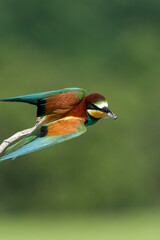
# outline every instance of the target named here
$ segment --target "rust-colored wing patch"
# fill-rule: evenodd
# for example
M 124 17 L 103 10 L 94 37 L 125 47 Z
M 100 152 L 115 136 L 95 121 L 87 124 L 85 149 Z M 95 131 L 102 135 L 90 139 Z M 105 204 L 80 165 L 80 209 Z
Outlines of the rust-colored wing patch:
M 84 121 L 80 118 L 68 117 L 66 117 L 62 119 L 47 125 L 47 128 L 48 132 L 46 136 L 53 136 L 60 135 L 64 135 L 76 132 L 76 131 L 81 130 L 81 125 L 83 124 L 84 126 Z
M 66 113 L 67 111 L 71 110 L 71 109 L 82 101 L 83 97 L 81 99 L 81 95 L 78 95 L 78 92 L 65 92 L 67 93 L 62 93 L 58 94 L 42 99 L 41 98 L 38 102 L 38 107 L 37 116 L 43 116 L 52 114 L 56 113 L 60 114 L 64 112 Z

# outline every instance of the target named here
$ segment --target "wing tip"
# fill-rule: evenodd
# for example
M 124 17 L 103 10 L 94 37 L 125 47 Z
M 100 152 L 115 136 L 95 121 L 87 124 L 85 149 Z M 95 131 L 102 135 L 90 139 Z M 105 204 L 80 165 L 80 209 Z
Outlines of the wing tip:
M 1 157 L 0 158 L 0 162 L 4 161 L 5 160 L 12 158 L 6 155 Z
M 7 99 L 0 99 L 1 102 L 10 101 L 9 98 L 5 98 Z

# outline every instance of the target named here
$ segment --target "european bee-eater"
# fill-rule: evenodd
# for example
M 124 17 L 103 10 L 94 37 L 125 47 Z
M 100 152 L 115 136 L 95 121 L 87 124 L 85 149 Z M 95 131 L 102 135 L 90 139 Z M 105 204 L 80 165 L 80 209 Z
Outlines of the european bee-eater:
M 107 112 L 109 118 L 117 119 L 116 115 L 108 109 L 108 103 L 104 96 L 97 93 L 94 93 L 87 96 L 85 90 L 78 88 L 69 88 L 60 90 L 46 92 L 27 95 L 4 99 L 0 100 L 1 101 L 26 102 L 37 106 L 37 117 L 41 117 L 41 120 L 34 131 L 29 134 L 25 136 L 19 141 L 15 144 L 5 150 L 5 154 L 0 159 L 3 160 L 11 158 L 15 158 L 22 155 L 53 145 L 78 136 L 86 131 L 86 126 L 91 125 L 95 123 L 100 119 L 104 117 Z

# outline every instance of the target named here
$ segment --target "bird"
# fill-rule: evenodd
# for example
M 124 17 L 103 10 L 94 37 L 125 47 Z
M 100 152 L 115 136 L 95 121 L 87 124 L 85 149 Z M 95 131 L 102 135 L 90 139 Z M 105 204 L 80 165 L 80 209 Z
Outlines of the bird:
M 41 119 L 36 128 L 32 132 L 27 135 L 23 136 L 21 140 L 10 146 L 6 149 L 4 155 L 0 159 L 0 161 L 8 159 L 14 159 L 19 156 L 33 152 L 64 141 L 77 137 L 86 132 L 88 126 L 95 124 L 98 121 L 108 115 L 107 118 L 111 118 L 116 119 L 117 117 L 114 113 L 110 111 L 108 107 L 108 103 L 105 97 L 98 93 L 94 93 L 87 95 L 85 90 L 81 88 L 66 88 L 64 89 L 38 93 L 3 99 L 0 99 L 0 101 L 7 102 L 23 102 L 35 105 L 37 106 L 37 116 Z

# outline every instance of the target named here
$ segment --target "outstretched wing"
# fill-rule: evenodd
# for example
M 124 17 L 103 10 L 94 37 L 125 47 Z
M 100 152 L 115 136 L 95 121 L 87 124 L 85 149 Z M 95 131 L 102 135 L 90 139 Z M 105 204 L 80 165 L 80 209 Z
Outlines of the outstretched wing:
M 0 161 L 8 159 L 13 158 L 13 159 L 21 155 L 22 155 L 39 150 L 46 147 L 53 145 L 78 136 L 85 132 L 86 130 L 85 124 L 83 119 L 74 117 L 66 117 L 51 123 L 42 126 L 38 125 L 36 129 L 30 134 L 25 137 L 15 144 L 10 147 L 6 148 L 5 155 L 0 158 Z
M 67 88 L 65 89 L 60 90 L 45 92 L 39 93 L 21 96 L 10 98 L 5 99 L 1 99 L 0 101 L 5 101 L 20 102 L 24 102 L 36 105 L 37 107 L 37 117 L 39 117 L 52 114 L 56 115 L 57 114 L 62 115 L 64 114 L 82 101 L 83 98 L 85 97 L 86 93 L 84 89 L 76 88 Z

